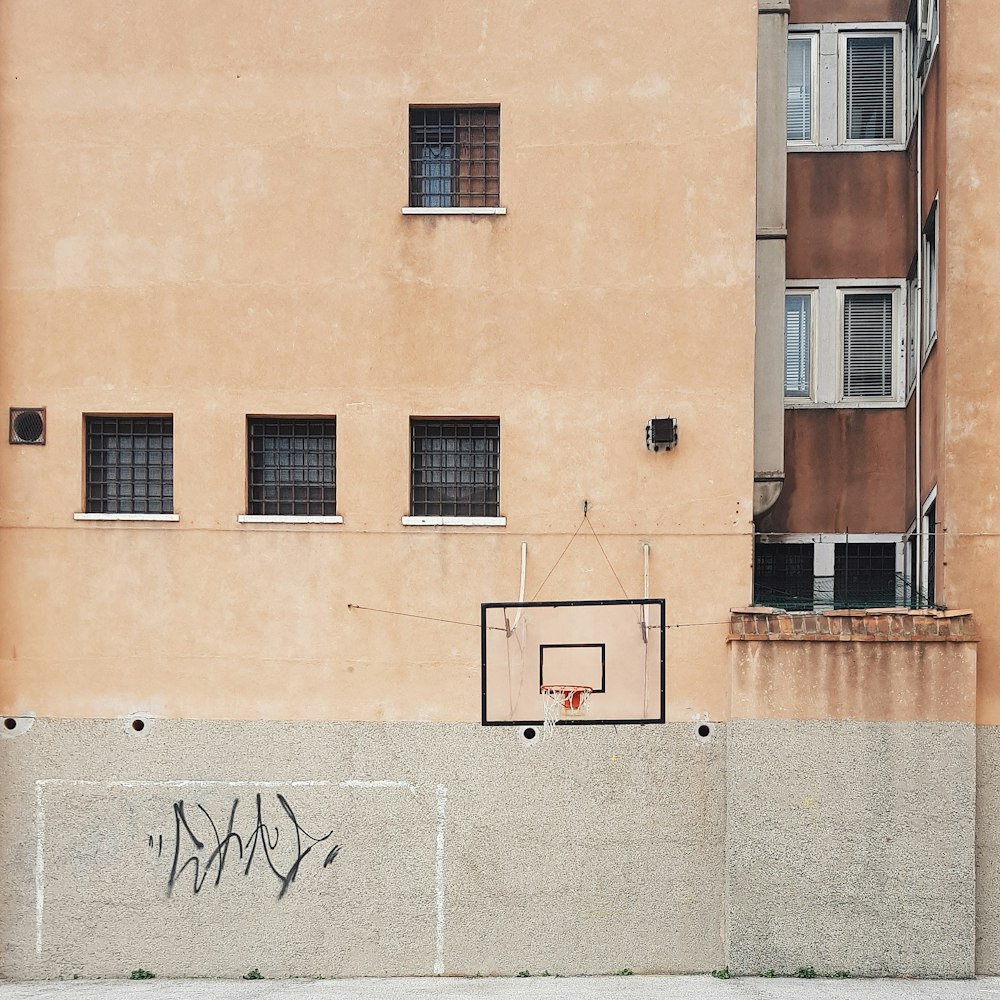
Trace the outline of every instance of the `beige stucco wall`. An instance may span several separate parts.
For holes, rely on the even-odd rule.
[[[1000,457],[996,428],[1000,422],[1000,404],[996,392],[1000,303],[996,291],[1000,278],[1000,238],[997,231],[995,192],[1000,184],[1000,111],[994,99],[1000,80],[994,55],[1000,36],[1000,27],[995,19],[982,19],[982,7],[971,0],[956,0],[946,6],[942,39],[948,114],[946,120],[946,167],[941,189],[942,241],[946,247],[941,306],[943,313],[938,351],[939,376],[945,397],[939,420],[944,441],[939,487],[942,599],[953,606],[969,601],[980,623],[978,711],[980,723],[995,724],[1000,718],[1000,583],[996,571],[1000,556],[1000,509],[996,494],[996,470]]]
[[[3,712],[106,717],[138,711],[181,717],[475,720],[478,707],[479,639],[475,629],[347,610],[350,603],[476,623],[480,601],[517,599],[521,541],[528,541],[527,596],[532,595],[580,522],[584,503],[629,596],[642,596],[641,541],[651,542],[651,594],[667,598],[669,622],[720,622],[750,595],[756,4],[629,3],[626,16],[600,3],[394,2],[381,5],[243,2],[114,5],[103,0],[13,0],[0,6],[0,395],[6,404],[47,406],[48,442],[44,448],[0,447],[4,557],[0,566]],[[408,104],[499,102],[503,217],[405,218]],[[245,505],[245,414],[334,414],[338,421],[338,502],[344,525],[324,528],[237,526]],[[406,528],[409,415],[500,416],[503,529]],[[177,525],[74,524],[81,502],[83,413],[173,413]],[[668,716],[725,712],[723,626],[674,630]],[[557,599],[621,597],[619,586],[585,530],[540,596]],[[643,448],[647,418],[678,417],[681,447],[656,456]]]

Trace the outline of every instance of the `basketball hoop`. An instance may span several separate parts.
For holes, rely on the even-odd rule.
[[[588,709],[590,696],[593,692],[592,687],[579,685],[543,685],[540,690],[543,698],[544,720],[543,727],[544,735],[548,735],[561,718],[585,715]]]

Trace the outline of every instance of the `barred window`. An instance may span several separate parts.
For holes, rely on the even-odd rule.
[[[869,607],[891,607],[897,605],[896,547],[894,543],[852,543],[836,543],[834,567],[834,604],[838,608]]]
[[[499,207],[499,107],[467,108],[410,108],[410,163],[409,206],[422,208]]]
[[[418,516],[499,517],[499,471],[500,425],[497,419],[439,420],[415,420],[411,420],[411,514]]]
[[[173,513],[173,438],[172,417],[119,417],[89,416],[85,418],[86,440],[86,512],[93,513],[153,514]]]
[[[768,543],[756,541],[754,552],[754,603],[759,606],[772,606],[791,611],[812,609],[814,594],[814,546],[810,543]]]
[[[336,419],[269,418],[248,418],[248,513],[252,515],[293,516],[336,516]]]

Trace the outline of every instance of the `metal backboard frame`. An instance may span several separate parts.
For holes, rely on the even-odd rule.
[[[562,719],[559,725],[619,725],[665,723],[666,715],[665,600],[650,599],[483,603],[481,609],[482,695],[482,726],[542,726],[543,720],[542,696],[535,689],[554,680],[546,675],[545,656],[580,653],[580,678],[560,674],[558,682],[589,684],[594,690],[587,714]],[[605,708],[618,710],[609,715]]]

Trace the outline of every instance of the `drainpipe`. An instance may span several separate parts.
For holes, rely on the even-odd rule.
[[[916,544],[916,565],[913,569],[919,597],[926,542],[922,518],[921,461],[922,443],[921,430],[922,408],[921,394],[922,372],[922,344],[924,301],[923,278],[923,230],[922,207],[923,202],[922,139],[922,120],[923,86],[918,88],[915,112],[916,122],[916,290],[915,300],[916,314],[914,325],[915,402],[914,463],[915,477],[914,481]]]
[[[786,238],[787,139],[786,135],[788,0],[758,0],[756,207],[755,361],[754,392],[754,481],[753,514],[755,519],[770,510],[777,500],[784,482],[784,318]]]

